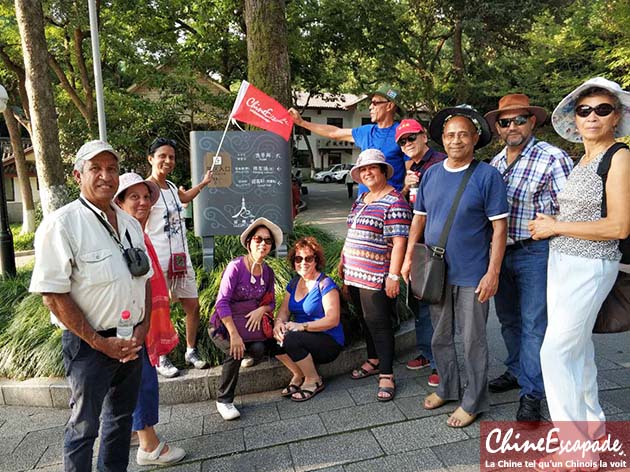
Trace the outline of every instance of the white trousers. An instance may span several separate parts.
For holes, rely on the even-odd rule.
[[[602,428],[605,417],[598,400],[597,372],[592,335],[592,331],[599,309],[615,282],[619,269],[618,262],[567,255],[551,250],[549,255],[547,292],[548,324],[541,350],[541,361],[544,383],[550,414],[553,421],[585,421],[594,422],[589,426],[590,434],[597,437]]]

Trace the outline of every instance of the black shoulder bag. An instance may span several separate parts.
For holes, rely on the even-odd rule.
[[[415,243],[412,257],[410,275],[410,287],[414,297],[431,304],[439,303],[443,296],[446,277],[445,249],[449,233],[460,201],[466,186],[479,162],[473,160],[464,175],[456,194],[437,245],[432,247],[422,243]]]
[[[630,274],[623,271],[619,271],[615,284],[600,308],[593,330],[594,333],[616,333],[630,331]],[[607,150],[599,164],[597,171],[601,178],[603,183],[603,191],[601,211],[602,217],[606,217],[607,213],[606,204],[606,181],[612,158],[615,153],[621,149],[628,149],[628,146],[623,143],[615,143]],[[624,264],[630,263],[630,237],[619,241],[619,248],[622,254],[621,262]]]

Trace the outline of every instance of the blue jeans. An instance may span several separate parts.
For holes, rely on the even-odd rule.
[[[433,333],[434,332],[429,311],[429,304],[416,299],[411,302],[412,297],[410,297],[410,307],[415,314],[415,325],[416,345],[420,354],[429,360],[431,369],[435,369],[435,364],[432,351],[431,344]]]
[[[62,335],[63,358],[67,378],[72,392],[71,399],[72,414],[65,428],[64,441],[64,470],[68,472],[91,471],[94,441],[98,435],[100,423],[99,417],[102,411],[102,433],[97,468],[101,472],[119,472],[127,470],[129,456],[132,415],[136,402],[141,378],[142,360],[138,359],[124,364],[93,349],[83,340],[69,331],[64,331]]]
[[[159,420],[159,387],[156,368],[152,366],[149,360],[146,349],[141,349],[140,356],[142,360],[142,368],[141,383],[136,406],[133,412],[133,417],[132,431],[138,431],[156,425]]]
[[[537,399],[544,398],[544,387],[541,368],[540,351],[547,326],[547,309],[546,302],[547,280],[547,264],[549,252],[548,240],[539,241],[527,240],[507,247],[501,270],[498,291],[495,297],[496,312],[501,325],[501,331],[508,353],[505,363],[508,371],[517,378],[521,389],[520,396],[529,395]]]

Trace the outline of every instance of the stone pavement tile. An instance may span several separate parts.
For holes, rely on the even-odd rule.
[[[335,466],[331,467],[327,467],[322,469],[317,469],[317,472],[344,472],[344,467],[342,466]]]
[[[477,471],[479,470],[480,447],[478,439],[472,439],[451,444],[441,445],[430,448],[448,468],[448,471],[467,472],[472,470]]]
[[[236,397],[236,402],[237,402],[243,405],[254,405],[264,403],[264,404],[286,400],[280,396],[281,389],[266,392],[262,392],[251,394],[239,396]]]
[[[171,418],[172,406],[170,405],[161,405],[159,406],[158,415],[159,420],[158,424],[164,424],[170,422]]]
[[[598,385],[601,390],[601,384],[603,378],[614,383],[622,387],[630,387],[630,369],[624,368],[626,369],[618,369],[603,371],[604,372],[598,371]]]
[[[200,417],[217,412],[216,407],[216,403],[214,400],[208,401],[193,403],[183,403],[171,405],[170,421],[174,421],[189,418]]]
[[[598,389],[600,392],[606,390],[612,390],[620,388],[620,385],[611,380],[602,376],[601,373],[598,373],[597,384],[598,382]]]
[[[275,403],[269,404],[249,404],[243,405],[238,409],[241,413],[240,419],[230,421],[226,421],[217,413],[204,416],[203,434],[211,434],[215,432],[224,431],[240,428],[245,428],[261,424],[279,421],[280,417]]]
[[[41,457],[37,464],[37,468],[62,464],[63,462],[63,452],[62,443],[60,440],[59,443],[54,445],[49,445],[44,452]]]
[[[348,392],[357,405],[363,405],[371,403],[378,403],[377,396],[378,382],[372,383],[374,384],[348,389]],[[424,393],[427,391],[420,384],[418,379],[412,378],[408,378],[406,379],[395,379],[396,383],[396,392],[395,399],[404,398]]]
[[[320,413],[320,417],[329,433],[334,433],[366,428],[406,420],[403,414],[393,402],[386,402],[386,403],[375,405],[364,405],[327,412]]]
[[[606,416],[626,412],[630,412],[630,389],[620,389],[601,392],[599,394],[600,403]]]
[[[372,428],[372,432],[383,449],[388,454],[392,454],[430,447],[436,445],[450,443],[470,439],[461,429],[451,428],[446,425],[446,416],[441,416],[412,420],[402,423],[391,425]]]
[[[609,370],[616,370],[623,366],[615,362],[613,362],[608,359],[604,357],[601,357],[596,355],[596,364],[598,371],[599,372]]]
[[[606,420],[609,421],[630,421],[630,412],[623,412],[625,413],[621,413],[613,415],[607,416]]]
[[[43,454],[47,446],[31,447],[25,447],[21,444],[17,446],[11,454],[7,455],[0,455],[0,471],[5,472],[15,472],[33,468],[38,462],[40,458]]]
[[[421,395],[417,396],[413,396],[400,398],[397,397],[394,402],[408,419],[413,419],[452,413],[458,404],[455,402],[450,402],[437,409],[429,410],[424,409],[423,404],[426,395]]]
[[[250,452],[242,453],[220,458],[204,461],[201,470],[203,472],[293,472],[294,468],[288,446],[283,445]]]
[[[70,410],[60,410],[48,408],[35,407],[2,406],[0,409],[0,420],[5,421],[0,428],[0,438],[11,435],[21,434],[25,434],[31,431],[46,429],[57,426],[61,426],[65,425],[70,415]]]
[[[339,465],[360,460],[370,459],[383,455],[382,450],[370,432],[366,431],[359,431],[303,441],[298,443],[289,444],[289,448],[295,465],[296,472],[302,472],[316,470]]]
[[[202,417],[194,417],[192,418],[183,418],[171,421],[168,423],[157,425],[155,429],[160,438],[168,442],[204,435],[203,426],[204,421]]]
[[[161,470],[159,471],[165,470],[169,472],[201,472],[202,462],[196,462],[192,463],[181,463],[168,467],[160,467],[153,470]],[[145,468],[140,470],[146,470],[146,466]]]
[[[264,447],[292,442],[313,437],[325,435],[326,430],[320,418],[316,415],[304,416],[304,417],[284,419],[273,423],[269,423],[250,427],[244,430],[244,437],[247,451]]]
[[[408,472],[446,472],[444,466],[434,452],[429,449],[422,449],[420,450],[392,455],[383,456],[375,459],[347,464],[344,467],[345,472],[381,472],[385,471]]]
[[[330,390],[326,389],[308,401],[302,402],[295,402],[285,398],[283,401],[277,404],[278,410],[282,419],[294,418],[302,416],[310,415],[326,411],[330,411],[348,407],[355,406],[355,403],[347,392],[342,390]]]
[[[376,375],[363,378],[364,379],[355,379],[351,378],[349,372],[348,374],[342,375],[327,379],[327,390],[343,390],[355,388],[363,386],[371,385],[375,385],[377,381],[377,376]]]
[[[209,435],[205,435],[174,442],[173,444],[183,448],[187,454],[185,460],[190,461],[213,458],[220,456],[245,451],[245,446],[243,436],[243,430],[237,430],[220,432]]]
[[[489,399],[490,401],[490,405],[496,405],[506,403],[518,402],[520,394],[518,389],[514,389],[506,392],[496,393],[490,393]]]

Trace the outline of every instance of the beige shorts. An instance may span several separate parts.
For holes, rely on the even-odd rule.
[[[164,272],[164,276],[170,293],[170,297],[172,301],[189,298],[198,298],[198,292],[194,270],[189,266],[185,277],[176,279],[169,279],[168,272]]]

